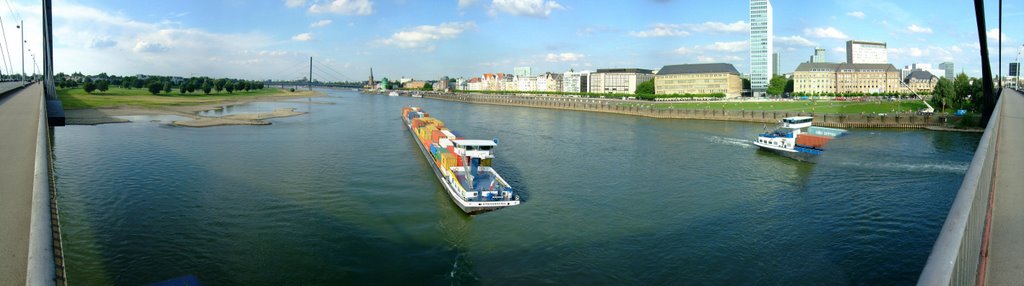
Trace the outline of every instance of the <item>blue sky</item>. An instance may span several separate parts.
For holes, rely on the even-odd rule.
[[[306,74],[310,55],[316,63],[315,77],[331,81],[365,79],[371,66],[377,77],[435,79],[443,75],[471,77],[487,72],[511,72],[514,66],[532,66],[534,73],[619,67],[659,68],[667,64],[718,62],[733,63],[742,73],[748,73],[748,1],[683,1],[472,0],[430,1],[401,0],[167,1],[118,1],[54,0],[55,68],[59,72],[130,74],[202,75],[256,79],[296,79]],[[971,1],[915,1],[824,0],[820,1],[773,1],[775,46],[782,56],[782,71],[789,72],[811,55],[815,47],[827,48],[829,61],[843,61],[845,41],[851,39],[888,42],[891,62],[899,67],[913,63],[952,61],[970,75],[980,76],[977,29]],[[11,10],[0,11],[9,43],[17,43],[14,19],[25,19],[28,48],[39,47],[39,1],[10,0]],[[1011,21],[1024,17],[1024,2],[1007,0],[1004,4],[1004,66],[1015,57],[1024,37],[1024,21]],[[994,49],[996,36],[996,1],[987,1],[988,20],[987,35]],[[15,49],[10,52],[17,67],[20,53]]]

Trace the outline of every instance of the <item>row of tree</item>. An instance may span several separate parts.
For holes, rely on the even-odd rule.
[[[983,84],[980,79],[968,77],[965,73],[960,73],[952,80],[945,78],[940,78],[937,83],[932,93],[931,104],[936,107],[944,109],[948,107],[951,108],[979,111],[982,106],[982,95]]]
[[[135,76],[120,77],[116,76],[109,76],[104,73],[91,77],[84,76],[80,73],[75,73],[70,76],[60,73],[55,76],[57,86],[61,88],[74,88],[80,86],[88,93],[95,91],[106,92],[112,84],[126,89],[145,88],[152,94],[169,93],[176,89],[182,94],[200,91],[207,95],[213,92],[219,93],[224,90],[230,93],[237,91],[246,91],[262,89],[266,86],[263,82],[223,78],[217,79],[206,77],[196,77],[176,80],[170,77],[160,76],[147,76],[143,78]]]

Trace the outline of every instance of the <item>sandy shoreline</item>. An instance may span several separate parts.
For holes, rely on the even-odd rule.
[[[114,117],[118,116],[151,115],[171,115],[184,117],[193,119],[188,121],[173,121],[172,125],[191,127],[205,127],[231,125],[270,125],[265,119],[295,116],[305,114],[305,112],[297,112],[292,108],[282,108],[269,113],[265,112],[259,113],[236,114],[219,117],[198,115],[199,112],[221,108],[230,105],[236,105],[257,102],[269,102],[296,99],[322,97],[324,93],[313,91],[301,91],[293,93],[286,93],[278,95],[245,97],[206,104],[181,106],[170,106],[149,108],[145,107],[125,106],[110,108],[65,110],[66,124],[71,125],[90,125],[131,122],[130,120]]]

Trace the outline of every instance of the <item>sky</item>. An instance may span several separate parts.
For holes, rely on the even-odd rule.
[[[716,1],[648,0],[617,1],[549,0],[313,0],[254,1],[230,0],[128,1],[53,0],[55,71],[91,74],[201,76],[283,80],[300,79],[308,74],[310,57],[314,59],[314,78],[324,81],[364,81],[373,67],[375,77],[437,79],[442,76],[470,78],[484,73],[511,72],[516,66],[529,66],[536,73],[623,67],[657,69],[665,65],[713,62],[731,63],[743,74],[749,73],[749,1],[734,0]],[[890,62],[899,67],[915,63],[937,64],[949,60],[970,76],[981,76],[978,33],[972,1],[932,0],[851,0],[787,1],[773,1],[775,48],[781,55],[781,72],[792,72],[798,64],[808,60],[815,47],[826,48],[828,61],[845,61],[845,40],[887,42]],[[0,16],[4,38],[4,73],[21,72],[18,19],[25,21],[26,72],[33,73],[32,54],[37,57],[35,66],[41,66],[41,1],[3,0]],[[1024,1],[1005,1],[1003,34],[997,27],[997,1],[986,2],[986,34],[996,75],[996,40],[1003,35],[1003,69],[1017,56],[1024,39],[1024,21],[1012,20],[1024,18]]]

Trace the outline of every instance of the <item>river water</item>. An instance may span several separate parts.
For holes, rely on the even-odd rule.
[[[904,284],[916,282],[981,135],[915,130],[854,129],[850,135],[834,142],[818,164],[801,163],[753,148],[749,141],[764,125],[732,122],[653,119],[621,115],[459,103],[428,99],[363,95],[355,92],[327,90],[328,97],[234,106],[209,113],[267,112],[279,107],[293,107],[310,114],[272,120],[273,125],[191,128],[167,126],[168,116],[134,117],[135,123],[55,128],[54,150],[68,279],[74,285],[139,285],[191,274],[207,285],[422,284],[456,285],[611,284],[778,284],[801,285]],[[494,166],[522,194],[523,205],[471,217],[464,215],[447,197],[399,118],[402,106],[420,106],[469,139],[501,139]]]

